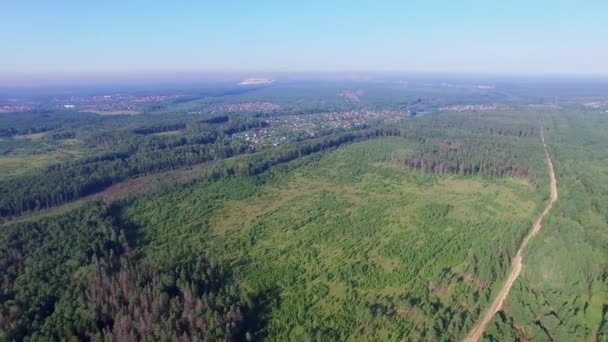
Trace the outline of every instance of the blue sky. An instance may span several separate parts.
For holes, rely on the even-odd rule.
[[[1,0],[0,41],[2,45],[0,56],[0,74],[133,73],[188,71],[254,72],[273,71],[383,71],[518,74],[608,74],[608,1],[604,0],[447,1],[238,1],[234,0],[185,2],[181,1],[61,1]]]

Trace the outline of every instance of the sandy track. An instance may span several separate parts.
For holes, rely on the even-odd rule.
[[[558,196],[557,183],[552,160],[549,154],[545,139],[544,129],[541,127],[541,137],[545,152],[550,176],[550,199],[546,207],[534,223],[533,227],[523,240],[512,262],[512,268],[503,286],[490,306],[483,315],[464,340],[466,342],[473,342],[478,341],[495,314],[502,308],[503,304],[509,293],[514,283],[520,274],[523,268],[523,252],[530,240],[540,231],[542,221],[551,209]]]

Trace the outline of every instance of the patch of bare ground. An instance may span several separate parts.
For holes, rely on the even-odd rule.
[[[399,306],[392,309],[386,314],[390,316],[394,315],[413,324],[417,327],[423,326],[426,319],[425,315],[417,309],[413,308],[407,308]]]
[[[428,287],[429,291],[434,295],[442,299],[443,300],[448,299],[452,292],[452,286],[443,282],[436,282],[430,281]]]
[[[136,178],[117,183],[101,191],[83,198],[85,200],[99,200],[107,203],[111,203],[128,197],[134,195],[143,193],[157,189],[162,186],[167,185],[185,183],[194,180],[200,176],[200,171],[212,163],[204,163],[188,169],[181,169],[162,172]]]

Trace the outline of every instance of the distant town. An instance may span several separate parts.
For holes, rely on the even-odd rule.
[[[491,104],[466,104],[464,105],[452,105],[439,108],[439,111],[466,112],[464,111],[489,111],[501,109],[506,109],[507,107],[503,105]]]
[[[144,110],[152,104],[161,103],[175,100],[186,95],[159,95],[137,96],[129,94],[120,94],[80,96],[55,97],[49,100],[45,99],[0,99],[0,113],[27,111],[39,109],[71,109],[86,112],[94,112],[100,114],[135,114]]]

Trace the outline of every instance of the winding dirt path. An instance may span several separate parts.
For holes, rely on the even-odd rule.
[[[544,129],[541,126],[541,137],[545,152],[550,176],[550,199],[546,207],[535,222],[531,230],[526,236],[522,242],[512,262],[512,268],[503,286],[490,306],[483,315],[464,340],[466,342],[477,342],[482,335],[487,325],[492,319],[495,314],[502,308],[503,304],[509,293],[514,283],[520,274],[523,268],[523,252],[531,239],[540,231],[542,221],[551,209],[558,197],[557,182],[551,157],[550,157],[545,139]]]

